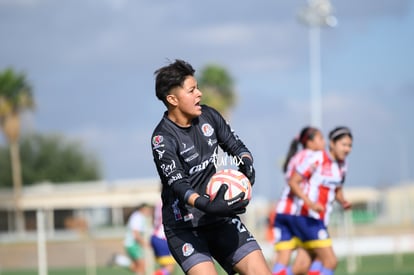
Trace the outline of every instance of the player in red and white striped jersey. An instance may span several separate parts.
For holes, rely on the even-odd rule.
[[[296,215],[298,211],[297,202],[298,198],[293,194],[289,185],[286,185],[283,190],[276,207],[276,213],[283,214],[287,214]],[[291,176],[296,169],[296,167],[302,165],[304,160],[308,159],[312,155],[317,152],[309,148],[305,148],[300,151],[293,156],[289,162],[287,167],[287,171],[285,173],[285,178],[287,182]],[[301,188],[308,189],[308,181],[304,180],[301,184]],[[313,142],[310,139],[309,142]]]
[[[306,159],[298,166],[296,171],[302,174],[308,183],[306,189],[301,186],[304,194],[306,194],[311,201],[319,203],[323,207],[324,211],[319,212],[311,209],[308,205],[305,204],[303,199],[297,199],[297,213],[300,215],[322,220],[323,220],[326,226],[329,222],[329,217],[332,210],[332,204],[335,199],[335,195],[338,188],[342,188],[342,185],[346,170],[346,161],[337,161],[326,151],[317,151]]]
[[[346,165],[346,157],[351,152],[353,139],[351,131],[346,127],[338,127],[330,132],[329,137],[330,141],[329,152],[324,151],[315,153],[302,162],[303,163],[297,167],[295,172],[290,179],[288,183],[295,195],[299,197],[297,209],[300,218],[294,220],[296,227],[299,231],[297,235],[300,239],[304,246],[309,252],[309,258],[315,258],[321,261],[322,266],[312,264],[309,274],[315,274],[332,275],[336,267],[337,260],[332,247],[332,243],[327,230],[330,214],[332,210],[332,204],[336,199],[346,210],[352,206],[344,198],[342,187],[345,179]],[[304,189],[300,186],[305,178],[309,183],[309,189]],[[298,261],[302,261],[303,254],[301,254]]]
[[[288,266],[292,252],[298,246],[293,220],[298,217],[296,216],[297,210],[297,198],[293,193],[288,185],[286,185],[276,206],[276,215],[274,223],[275,249],[276,253],[276,257],[272,272],[275,275],[293,274],[291,269]],[[298,137],[293,140],[290,147],[283,167],[283,171],[287,182],[295,171],[297,166],[299,166],[318,150],[323,150],[325,144],[322,133],[317,129],[313,127],[304,127],[301,131]],[[302,189],[306,190],[308,187],[307,179],[300,183]],[[303,149],[301,151],[297,152],[299,145],[301,145]]]

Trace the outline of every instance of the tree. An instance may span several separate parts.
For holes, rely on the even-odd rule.
[[[97,180],[101,178],[101,171],[100,166],[96,157],[85,149],[80,142],[76,141],[66,140],[63,136],[56,134],[43,135],[39,134],[31,134],[21,138],[20,145],[20,149],[23,185],[30,185],[42,182],[51,182],[56,184],[68,182],[73,182]],[[11,186],[11,175],[8,169],[0,169],[0,186]],[[0,147],[0,167],[10,167],[9,158],[4,157],[5,148]]]
[[[25,75],[21,73],[16,73],[12,68],[8,68],[1,72],[0,73],[0,126],[10,146],[10,152],[12,176],[13,180],[14,199],[16,211],[16,228],[18,232],[22,232],[24,227],[23,220],[23,214],[20,207],[21,186],[22,184],[19,149],[18,143],[20,132],[20,116],[22,112],[33,109],[34,103],[31,86],[28,82]]]
[[[226,115],[230,108],[234,106],[236,102],[236,93],[235,93],[233,80],[232,78],[226,69],[218,65],[208,64],[202,69],[199,77],[198,78],[199,89],[203,92],[202,103],[212,106],[224,115]]]

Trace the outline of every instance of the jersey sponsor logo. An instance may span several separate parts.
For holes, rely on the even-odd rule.
[[[210,138],[207,143],[209,143],[207,144],[211,147],[217,143],[217,139],[212,139]]]
[[[182,252],[185,257],[187,257],[191,255],[194,251],[194,247],[189,243],[185,243],[182,247]]]
[[[202,133],[203,131],[204,136],[208,137],[212,136],[214,132],[214,128],[208,123],[204,123],[201,127]]]
[[[163,163],[160,167],[163,172],[164,175],[167,176],[168,176],[175,171],[176,167],[175,161],[173,160],[172,159],[171,164],[167,164]]]
[[[190,168],[189,173],[191,175],[197,172],[203,171],[209,164],[209,163],[213,161],[211,157],[210,159],[204,161],[200,164],[197,165]]]
[[[167,185],[170,185],[174,182],[178,180],[183,178],[181,174],[182,173],[177,173],[177,174],[170,177],[167,183],[169,184]]]
[[[197,165],[190,168],[189,170],[189,174],[191,175],[197,172],[204,171],[202,170],[206,169],[209,164],[209,163],[213,163],[217,168],[218,161],[217,163],[218,153],[218,148],[216,148],[213,153],[208,160],[205,160],[201,163]]]
[[[213,162],[215,167],[218,168],[224,166],[233,165],[238,166],[241,164],[243,164],[243,161],[241,157],[240,156],[236,156],[222,155],[220,156],[218,152],[218,148],[216,148],[212,156]]]
[[[158,159],[162,159],[163,155],[165,152],[165,150],[161,150],[163,151],[156,149],[156,151],[158,154]]]
[[[193,149],[194,149],[194,145],[191,146],[187,148],[185,147],[187,146],[184,146],[184,150],[180,152],[180,155],[182,155]]]
[[[200,155],[197,153],[194,154],[185,159],[185,162],[189,162],[198,157]]]

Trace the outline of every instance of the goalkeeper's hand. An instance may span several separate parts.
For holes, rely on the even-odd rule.
[[[224,217],[230,217],[238,215],[246,212],[246,207],[249,202],[248,200],[244,200],[245,193],[242,192],[233,198],[228,200],[223,199],[226,191],[227,191],[228,187],[226,184],[222,184],[219,189],[215,197],[212,201],[208,198],[201,196],[196,199],[194,203],[195,207],[209,214]]]

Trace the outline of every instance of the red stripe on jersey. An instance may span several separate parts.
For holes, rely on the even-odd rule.
[[[301,209],[301,215],[304,216],[308,216],[309,212],[309,207],[305,204],[304,203]]]
[[[286,213],[291,213],[292,209],[293,201],[293,195],[291,194],[289,194],[286,200],[286,205],[285,207]]]
[[[321,185],[319,187],[319,191],[318,202],[324,206],[326,209],[328,202],[328,197],[330,189],[331,188]],[[324,212],[320,212],[320,219],[323,220],[324,220],[326,211],[322,211]]]

